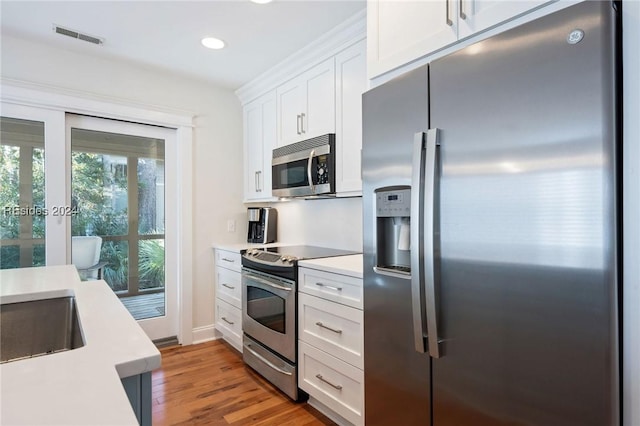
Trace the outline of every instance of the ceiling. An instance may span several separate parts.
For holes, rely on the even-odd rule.
[[[11,1],[2,0],[0,4],[1,34],[17,37],[89,55],[127,60],[164,69],[235,90],[328,31],[366,7],[366,0],[332,1],[275,0],[271,3],[263,5],[253,3],[248,0],[213,1]],[[105,39],[104,44],[100,46],[53,33],[53,24]],[[200,40],[206,36],[218,37],[228,46],[221,50],[211,50],[202,46]]]

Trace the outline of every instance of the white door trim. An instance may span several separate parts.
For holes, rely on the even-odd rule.
[[[60,121],[60,117],[66,112],[161,126],[176,129],[178,162],[176,171],[179,185],[177,205],[178,224],[177,271],[178,303],[180,310],[178,321],[178,341],[186,345],[193,343],[193,317],[192,295],[193,277],[192,246],[193,240],[192,195],[193,119],[195,114],[189,112],[164,109],[153,106],[137,104],[131,101],[119,99],[111,99],[84,92],[74,92],[54,87],[13,80],[1,79],[0,84],[0,99],[8,109],[24,107],[30,107],[59,112],[50,116],[56,118],[50,129],[53,134],[45,133],[47,138],[60,144],[65,139],[64,128],[64,120]],[[52,149],[56,156],[64,156],[67,152],[58,152]],[[65,247],[65,254],[70,249]]]

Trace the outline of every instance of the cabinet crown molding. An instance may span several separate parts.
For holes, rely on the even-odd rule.
[[[366,7],[303,48],[241,87],[235,92],[241,103],[243,105],[257,98],[270,90],[298,75],[317,64],[333,56],[353,44],[366,38]]]

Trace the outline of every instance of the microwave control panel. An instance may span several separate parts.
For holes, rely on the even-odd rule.
[[[317,158],[316,171],[316,184],[325,184],[329,183],[329,171],[330,173],[327,155],[322,155]]]
[[[382,191],[376,193],[376,213],[377,217],[406,217],[410,216],[411,204],[411,189],[401,189],[403,190]]]

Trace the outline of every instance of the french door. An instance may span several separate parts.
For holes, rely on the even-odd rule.
[[[78,263],[77,258],[86,247],[74,245],[74,241],[85,238],[99,240],[100,244],[94,258],[101,267],[101,275],[133,315],[152,340],[178,336],[178,224],[179,204],[177,190],[178,149],[175,129],[67,114],[61,111],[2,102],[0,117],[0,269]],[[94,271],[83,275],[88,279],[97,278]]]
[[[68,205],[71,212],[66,218],[71,241],[71,263],[85,256],[86,245],[76,243],[86,237],[99,237],[99,251],[96,255],[101,275],[152,340],[177,336],[177,265],[168,259],[176,259],[177,236],[176,169],[175,153],[176,147],[175,130],[166,128],[91,117],[66,114],[66,145],[69,155],[69,190]]]

